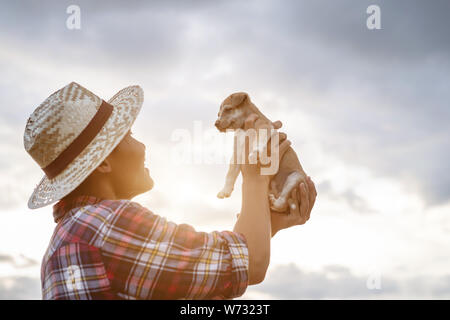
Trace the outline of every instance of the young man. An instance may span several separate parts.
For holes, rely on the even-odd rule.
[[[28,204],[31,210],[57,202],[53,207],[53,215],[57,225],[42,262],[41,276],[43,299],[202,299],[238,297],[244,293],[248,285],[260,283],[264,278],[270,260],[270,238],[279,230],[308,221],[317,194],[310,178],[307,186],[301,186],[292,196],[297,208],[288,215],[270,212],[268,197],[270,177],[259,175],[259,165],[243,164],[242,209],[233,231],[198,232],[188,225],[170,222],[130,199],[153,188],[153,182],[145,165],[145,145],[133,138],[130,130],[142,106],[143,92],[140,87],[134,86],[123,89],[107,102],[76,83],[72,82],[49,97],[30,116],[25,129],[24,144],[27,151],[44,171],[45,175],[31,196]],[[290,144],[283,133],[277,156],[281,157]],[[245,121],[248,128],[253,128],[254,116]]]

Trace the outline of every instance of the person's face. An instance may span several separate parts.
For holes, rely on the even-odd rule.
[[[135,196],[150,190],[153,188],[153,181],[149,174],[149,170],[145,166],[145,152],[146,148],[144,144],[132,137],[131,129],[123,139],[111,153],[109,158],[112,169],[111,173],[111,177],[117,196],[122,199],[130,199]]]

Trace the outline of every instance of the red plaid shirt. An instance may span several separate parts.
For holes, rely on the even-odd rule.
[[[127,200],[106,200],[88,196],[81,196],[69,201],[61,200],[53,206],[53,214],[57,225],[42,262],[41,275],[43,299],[199,299],[230,298],[242,296],[248,284],[248,250],[246,240],[242,234],[228,231],[206,233],[196,231],[187,224],[176,224],[154,214],[149,210],[135,202]]]

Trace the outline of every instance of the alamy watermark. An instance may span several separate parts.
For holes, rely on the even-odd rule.
[[[170,139],[172,143],[170,154],[171,162],[178,165],[185,164],[222,164],[226,163],[235,164],[261,164],[261,175],[273,175],[278,171],[279,163],[279,137],[278,132],[274,129],[269,130],[265,129],[231,130],[226,130],[225,133],[220,133],[215,129],[211,128],[204,130],[201,121],[194,121],[192,134],[188,129],[177,129],[172,132]],[[234,151],[230,160],[229,156],[229,150]]]
[[[366,13],[370,15],[369,16],[366,21],[366,25],[369,30],[377,30],[381,29],[381,10],[379,6],[377,5],[371,5],[367,8]]]
[[[81,29],[81,10],[79,6],[77,5],[71,5],[67,7],[66,12],[69,15],[66,20],[66,27],[70,30],[77,30]]]

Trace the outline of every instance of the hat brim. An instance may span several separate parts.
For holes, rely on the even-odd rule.
[[[111,115],[97,135],[81,153],[58,175],[54,179],[49,179],[44,174],[44,176],[34,190],[28,201],[28,207],[31,209],[37,209],[54,203],[62,198],[71,192],[83,182],[101,163],[114,149],[120,142],[131,128],[141,109],[143,102],[143,90],[138,86],[131,86],[121,90],[112,97],[108,102],[114,107]]]

